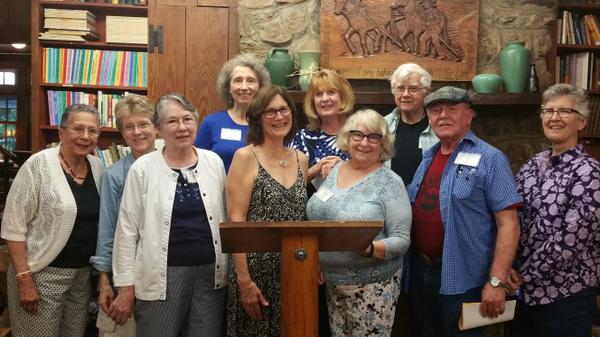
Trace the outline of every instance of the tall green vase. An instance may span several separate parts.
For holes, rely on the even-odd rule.
[[[507,43],[500,53],[499,58],[501,74],[503,81],[505,93],[523,93],[526,89],[528,81],[528,73],[530,61],[530,50],[524,47],[525,43],[522,41],[513,41]]]
[[[292,58],[287,49],[283,48],[274,48],[268,54],[265,62],[267,69],[268,69],[272,84],[280,86],[287,87],[289,76],[293,70],[294,62]]]
[[[319,68],[320,55],[320,51],[301,51],[297,53],[300,60],[300,70],[299,85],[302,90],[308,90],[312,76]]]

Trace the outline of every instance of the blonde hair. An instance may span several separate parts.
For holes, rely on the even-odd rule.
[[[371,109],[362,109],[359,110],[349,117],[337,137],[337,145],[339,149],[345,152],[349,152],[350,132],[351,130],[355,130],[360,126],[364,127],[369,133],[377,133],[382,135],[381,144],[381,149],[379,159],[382,162],[386,161],[394,156],[394,144],[395,136],[389,130],[388,125],[384,118],[377,112]]]
[[[319,130],[321,122],[316,110],[314,103],[314,96],[316,92],[330,89],[334,89],[340,96],[340,109],[338,116],[344,120],[353,112],[355,97],[351,86],[347,80],[332,70],[327,69],[323,69],[312,76],[309,88],[304,99],[304,112],[308,120],[308,129],[313,130]]]
[[[135,94],[130,94],[125,96],[119,100],[115,107],[116,127],[121,131],[123,131],[123,119],[128,117],[132,115],[137,115],[145,117],[152,121],[154,113],[154,107],[147,98],[147,97]]]

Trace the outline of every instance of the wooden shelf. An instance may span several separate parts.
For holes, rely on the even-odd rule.
[[[61,1],[41,0],[39,4],[43,7],[61,8],[68,9],[84,9],[93,10],[97,12],[116,13],[122,13],[125,11],[132,13],[138,13],[141,15],[147,14],[148,9],[146,5],[113,4],[109,3],[82,2],[68,1]]]
[[[600,4],[569,4],[559,3],[558,5],[558,9],[559,11],[563,10],[574,11],[584,11],[590,13],[600,13]]]
[[[138,93],[143,93],[147,92],[147,88],[141,87],[112,86],[102,85],[95,85],[73,84],[46,83],[40,83],[41,87],[49,89],[65,89],[74,90],[78,89],[83,90],[97,90],[116,91],[120,92],[127,91],[132,91]]]
[[[76,48],[80,49],[83,48],[88,48],[108,50],[117,50],[140,51],[147,51],[147,45],[137,44],[108,43],[100,41],[68,41],[46,40],[40,40],[40,44],[45,47],[53,47]]]
[[[471,99],[474,106],[493,106],[516,105],[541,105],[541,93],[517,93],[519,94],[505,93],[481,94],[480,93],[470,92]],[[355,105],[395,105],[394,97],[391,92],[355,92]],[[293,90],[289,92],[293,100],[297,104],[302,104],[306,93],[305,91],[297,91]]]
[[[592,45],[570,44],[557,44],[556,48],[559,54],[564,53],[568,53],[584,51],[600,51],[600,45]]]

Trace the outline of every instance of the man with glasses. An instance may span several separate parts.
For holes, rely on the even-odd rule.
[[[390,132],[395,135],[395,156],[385,164],[391,165],[392,170],[402,178],[405,185],[409,185],[418,166],[422,159],[422,153],[439,141],[429,125],[423,104],[426,96],[430,93],[431,77],[430,73],[420,66],[414,63],[406,63],[401,65],[395,70],[390,79],[392,92],[397,106],[385,119],[389,126]]]
[[[424,99],[430,124],[440,142],[425,152],[408,191],[413,209],[413,218],[411,238],[414,252],[411,261],[410,287],[412,311],[414,315],[414,336],[485,336],[485,328],[458,331],[458,323],[463,302],[481,302],[479,310],[483,316],[496,317],[504,312],[507,284],[519,237],[519,225],[516,208],[522,200],[518,193],[508,160],[502,152],[478,138],[470,129],[474,112],[470,106],[470,99],[466,90],[446,85]]]

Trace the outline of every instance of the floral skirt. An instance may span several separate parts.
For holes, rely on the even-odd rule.
[[[394,276],[382,282],[356,285],[327,285],[327,301],[330,326],[333,337],[349,336],[354,337],[389,337],[394,320],[396,305],[400,292],[400,286],[401,272],[397,272]]]

